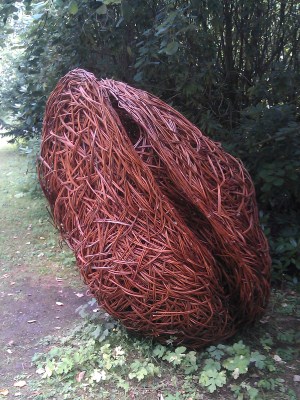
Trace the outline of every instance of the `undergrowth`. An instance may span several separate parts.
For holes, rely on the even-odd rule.
[[[284,329],[271,323],[268,315],[255,330],[255,336],[249,333],[231,343],[212,346],[198,352],[192,351],[183,346],[172,347],[172,337],[169,344],[165,346],[153,341],[133,336],[107,314],[86,311],[96,304],[92,301],[78,310],[84,319],[66,336],[61,339],[49,338],[46,344],[51,347],[46,354],[36,354],[33,360],[41,379],[39,383],[40,387],[48,386],[48,391],[39,395],[36,400],[49,399],[142,399],[146,396],[150,399],[170,400],[225,399],[251,400],[264,399],[282,399],[297,400],[296,395],[286,377],[286,370],[294,371],[298,356],[296,343],[300,344],[300,334],[294,328]],[[279,293],[274,296],[273,306],[284,316],[287,310],[290,316],[298,314],[299,299],[296,295],[283,300]]]

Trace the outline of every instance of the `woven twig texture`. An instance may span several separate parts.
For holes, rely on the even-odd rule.
[[[75,254],[80,271],[92,294],[107,312],[122,322],[129,330],[156,337],[163,343],[172,335],[175,344],[184,343],[193,349],[232,336],[241,324],[249,324],[262,314],[268,301],[270,261],[267,242],[260,228],[253,184],[247,172],[241,163],[221,149],[220,145],[207,138],[191,123],[171,107],[148,93],[113,80],[98,80],[90,73],[78,68],[62,78],[48,99],[45,114],[39,168],[40,183],[50,204],[55,222],[64,238]]]

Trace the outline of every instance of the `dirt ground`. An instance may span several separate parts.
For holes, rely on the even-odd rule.
[[[46,221],[47,217],[46,205],[42,199],[34,200],[32,194],[23,191],[27,181],[26,173],[27,163],[26,159],[21,159],[15,150],[5,143],[4,139],[0,139],[0,296],[0,398],[13,399],[17,398],[26,399],[34,396],[26,382],[36,372],[31,362],[33,354],[46,349],[46,343],[41,340],[49,335],[54,336],[61,335],[65,328],[72,326],[75,320],[80,318],[76,312],[76,308],[88,301],[85,292],[85,288],[80,282],[79,276],[73,277],[59,268],[53,257],[47,257],[46,252],[48,248],[55,254],[57,244],[50,241],[47,246],[48,237],[39,236],[46,227],[46,233],[53,234],[51,225]],[[45,221],[41,223],[41,219],[34,216],[35,209]],[[44,224],[39,230],[35,230],[35,224],[39,225]]]

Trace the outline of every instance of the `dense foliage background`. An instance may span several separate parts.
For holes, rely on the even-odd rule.
[[[300,266],[300,122],[299,114],[300,52],[300,6],[298,0],[148,0],[49,0],[45,1],[25,0],[6,0],[0,7],[1,28],[0,37],[1,54],[0,59],[0,122],[4,125],[10,123],[9,132],[14,138],[39,136],[45,101],[59,78],[69,70],[79,66],[89,70],[99,77],[112,77],[145,89],[157,95],[175,107],[201,128],[203,132],[222,143],[231,153],[243,160],[255,181],[262,223],[269,238],[273,260],[273,279],[279,281],[284,277],[297,283]]]

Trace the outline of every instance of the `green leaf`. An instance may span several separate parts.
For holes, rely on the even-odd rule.
[[[213,371],[209,370],[211,371],[203,371],[200,376],[199,383],[206,387],[210,393],[212,393],[218,388],[216,387],[221,387],[225,385],[226,383],[226,376],[225,371],[217,372],[219,371]]]
[[[223,362],[223,367],[227,369],[229,371],[233,371],[237,369],[238,367],[240,375],[241,374],[246,373],[248,370],[248,368],[250,361],[249,357],[246,357],[242,355],[239,356],[231,357],[227,359]]]
[[[18,8],[12,5],[11,4],[9,11],[11,12],[9,13],[18,12]]]
[[[283,185],[284,184],[284,180],[282,178],[278,178],[276,179],[275,179],[273,183],[274,183],[275,186],[279,186],[278,187]]]
[[[170,28],[170,26],[165,24],[160,24],[162,25],[159,25],[156,29],[157,32],[156,32],[155,36],[159,36],[160,34],[164,32]]]
[[[177,347],[175,350],[176,355],[177,354],[181,354],[185,352],[186,351],[186,347],[182,346],[181,347]]]
[[[164,50],[164,52],[168,55],[174,55],[177,51],[179,47],[179,43],[175,41],[170,43],[169,43]]]
[[[125,392],[126,393],[127,393],[130,387],[130,384],[123,379],[121,378],[119,378],[119,380],[117,384],[118,387],[123,389]]]
[[[240,341],[238,342],[233,344],[232,349],[233,347],[234,352],[238,355],[243,355],[247,354],[249,350],[248,349],[242,341]]]
[[[73,1],[72,1],[69,7],[69,12],[72,16],[73,15],[77,14],[78,10],[78,7],[77,2]]]
[[[122,3],[122,0],[103,0],[103,4],[106,5],[117,5]]]
[[[218,348],[215,346],[210,346],[207,350],[212,358],[214,358],[214,359],[219,361],[222,357],[224,355],[224,351],[222,349]]]
[[[163,360],[165,360],[174,365],[180,365],[182,361],[182,354],[176,354],[175,352],[171,352],[169,351],[163,358]]]
[[[158,344],[160,345],[155,346],[154,350],[153,351],[153,355],[159,358],[162,358],[166,351],[167,350],[165,346]]]
[[[138,72],[138,73],[134,75],[133,79],[137,82],[140,82],[142,80],[143,76],[143,72]]]
[[[209,359],[205,360],[205,365],[203,369],[206,371],[212,370],[211,371],[215,370],[216,371],[220,371],[221,367],[221,366],[220,362],[216,361],[212,359]]]
[[[136,374],[136,377],[138,380],[139,381],[143,380],[144,377],[148,375],[148,372],[146,368],[144,367],[143,367],[139,369]]]
[[[247,392],[249,396],[249,399],[251,400],[255,400],[257,397],[259,393],[259,391],[255,388],[251,387],[249,388],[248,388]]]
[[[101,332],[102,329],[101,329],[100,325],[90,334],[96,339],[100,336]]]
[[[109,330],[107,329],[105,329],[102,334],[98,339],[99,343],[100,342],[104,341],[109,334]]]
[[[96,13],[99,15],[103,15],[107,14],[107,6],[104,4],[102,4],[98,9],[97,7]]]
[[[44,15],[44,13],[38,13],[40,14],[36,14],[32,16],[33,20],[37,21],[37,20],[41,19]]]
[[[254,352],[252,352],[251,355],[250,361],[253,362],[255,362],[255,366],[260,369],[263,369],[265,366],[265,361],[266,357],[258,352],[256,351]]]

